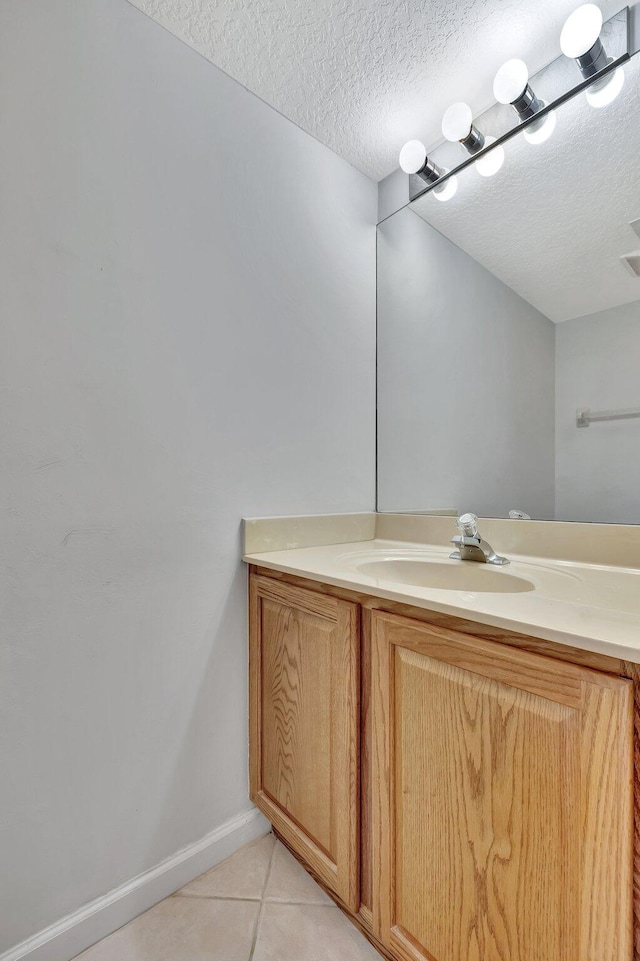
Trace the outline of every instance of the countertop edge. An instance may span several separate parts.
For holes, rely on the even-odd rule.
[[[557,643],[563,646],[607,656],[632,663],[640,663],[640,649],[630,648],[612,641],[552,629],[534,622],[516,621],[510,618],[423,598],[403,591],[383,588],[340,577],[270,560],[262,554],[245,554],[242,558],[244,563],[265,569],[272,570],[350,591],[452,616],[473,621],[515,633]]]

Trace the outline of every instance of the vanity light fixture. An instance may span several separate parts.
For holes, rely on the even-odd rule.
[[[494,143],[496,138],[489,136],[485,137],[473,124],[473,116],[470,106],[463,102],[458,102],[451,105],[444,114],[442,121],[442,133],[449,142],[460,142],[471,156]],[[485,177],[491,177],[501,169],[505,157],[503,149],[500,145],[478,159],[476,166],[478,173]]]
[[[583,92],[591,107],[604,107],[616,98],[624,85],[623,65],[633,57],[631,9],[625,6],[605,22],[597,3],[587,2],[578,7],[566,20],[560,38],[561,54],[531,77],[525,61],[515,58],[506,61],[496,73],[493,85],[495,102],[475,120],[470,106],[464,102],[453,103],[445,112],[442,119],[442,134],[449,143],[460,143],[464,148],[457,158],[448,143],[434,146],[429,157],[423,143],[413,140],[404,145],[400,154],[400,168],[410,175],[408,189],[410,202],[429,192],[440,201],[452,198],[457,190],[456,174],[473,165],[482,177],[492,177],[502,168],[505,158],[504,144],[521,133],[529,144],[542,144],[551,137],[556,127],[558,108]],[[574,59],[578,66],[579,74],[566,66],[566,58]],[[485,134],[483,130],[491,130],[494,135]]]
[[[427,184],[435,184],[447,171],[429,160],[426,149],[421,141],[411,140],[406,143],[400,152],[399,159],[400,168],[406,173],[419,175]],[[452,198],[457,190],[457,180],[455,176],[450,178],[440,185],[433,188],[432,193],[437,199],[443,202]]]
[[[505,105],[511,105],[521,121],[527,120],[535,115],[546,106],[546,102],[537,97],[529,84],[529,72],[525,62],[519,59],[513,59],[504,63],[495,76],[493,90],[496,101]],[[554,110],[550,112],[527,126],[524,131],[524,138],[531,144],[539,144],[545,142],[552,134],[556,125],[556,115]]]
[[[562,52],[565,56],[575,60],[584,79],[587,80],[605,68],[611,61],[607,54],[600,38],[603,21],[602,12],[596,4],[588,3],[582,5],[569,16],[565,23],[561,33],[560,44]],[[586,100],[593,108],[602,108],[611,103],[620,93],[624,84],[624,72],[621,66],[614,71],[607,74],[596,81],[585,92]]]

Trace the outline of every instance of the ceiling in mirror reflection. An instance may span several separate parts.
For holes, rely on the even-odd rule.
[[[551,320],[559,322],[640,300],[640,279],[620,258],[640,250],[640,240],[630,223],[640,218],[640,55],[624,65],[625,87],[616,101],[600,111],[589,106],[583,93],[559,108],[555,133],[545,144],[529,145],[521,134],[505,145],[506,158],[500,173],[490,179],[478,176],[475,165],[461,172],[456,196],[443,205],[427,194],[413,202],[411,209]]]

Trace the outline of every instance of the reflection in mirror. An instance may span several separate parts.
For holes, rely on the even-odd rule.
[[[427,193],[378,225],[378,507],[387,511],[472,511],[481,515],[506,517],[516,509],[534,518],[640,524],[640,415],[640,353],[640,266],[640,200],[640,56],[626,63],[624,92],[603,110],[592,109],[583,93],[558,108],[555,134],[543,144],[532,145],[520,134],[505,145],[505,161],[499,174],[489,180],[478,176],[472,166],[460,172],[456,195],[443,204]],[[579,409],[606,416],[579,427]]]

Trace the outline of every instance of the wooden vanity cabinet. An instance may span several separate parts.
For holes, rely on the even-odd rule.
[[[633,682],[624,676],[624,663],[513,634],[504,642],[491,639],[491,628],[276,573],[253,572],[250,579],[251,795],[285,841],[390,959],[409,961],[639,961],[640,949],[633,953]]]
[[[358,604],[253,575],[250,584],[250,796],[290,847],[311,867],[320,880],[352,910],[357,912],[359,900],[359,667],[360,637]]]

